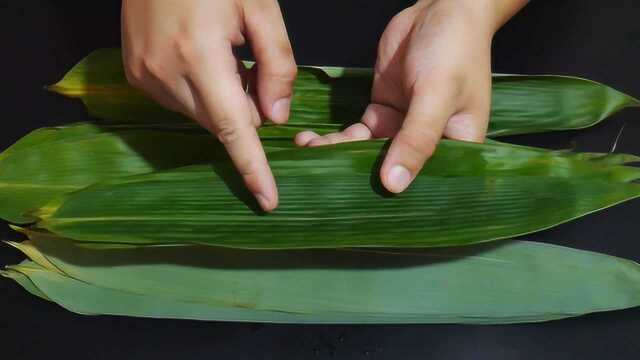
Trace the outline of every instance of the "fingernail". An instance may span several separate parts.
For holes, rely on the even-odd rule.
[[[288,119],[290,108],[291,100],[292,99],[289,97],[278,99],[273,105],[272,110],[272,121],[277,122],[284,122]]]
[[[265,195],[261,194],[255,194],[257,200],[259,204],[263,210],[268,212],[274,209],[273,208],[273,207],[270,200]]]
[[[399,193],[405,190],[409,185],[411,181],[411,174],[408,169],[403,166],[399,165],[394,165],[390,170],[387,177],[388,182],[387,187],[388,190],[394,193]]]

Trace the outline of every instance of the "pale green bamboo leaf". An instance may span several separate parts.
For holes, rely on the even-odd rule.
[[[340,314],[324,314],[316,317],[278,312],[256,311],[250,309],[217,307],[211,305],[176,301],[171,299],[139,295],[93,286],[56,273],[49,272],[34,264],[27,266],[14,266],[11,272],[0,273],[3,277],[8,273],[17,273],[21,274],[10,276],[21,285],[30,286],[29,282],[38,285],[37,291],[44,294],[63,307],[70,311],[84,315],[115,315],[157,318],[257,322],[284,323],[336,323],[345,322],[346,315]],[[371,323],[380,322],[375,317],[363,315],[357,319],[359,323]],[[28,283],[24,280],[28,277]]]
[[[45,258],[64,272],[16,268],[26,274],[48,297],[75,312],[137,316],[190,318],[206,320],[221,320],[300,323],[504,323],[545,321],[596,312],[640,306],[640,269],[637,263],[619,258],[547,244],[521,241],[471,247],[421,250],[317,250],[295,251],[246,251],[205,247],[159,248],[96,251],[77,248],[69,240],[36,236],[32,242],[18,245],[38,259]]]
[[[330,147],[276,152],[270,155],[270,163],[280,188],[280,206],[271,214],[260,214],[251,194],[246,190],[231,164],[223,162],[107,181],[68,195],[44,207],[36,215],[42,219],[37,226],[57,234],[83,242],[114,244],[200,244],[247,248],[298,248],[376,246],[407,246],[414,247],[460,245],[512,237],[544,229],[639,196],[640,185],[628,182],[640,178],[640,169],[584,159],[579,156],[509,145],[468,143],[443,141],[431,161],[406,192],[397,196],[386,194],[379,185],[377,165],[384,143],[379,140],[338,145]]]
[[[9,267],[4,270],[0,270],[0,276],[6,277],[15,281],[26,290],[33,295],[42,298],[42,299],[51,301],[29,278],[28,276]],[[20,266],[28,266],[33,262],[27,260],[20,264]],[[38,266],[37,264],[33,266]]]
[[[546,75],[496,75],[493,79],[493,101],[489,135],[494,136],[582,128],[591,126],[623,108],[640,106],[640,101],[596,82],[574,77]],[[50,88],[59,93],[82,99],[92,115],[104,119],[123,122],[164,122],[187,121],[181,115],[164,110],[128,85],[124,73],[119,49],[103,49],[93,53],[77,65],[58,83]],[[369,101],[372,76],[372,69],[301,66],[296,82],[289,124],[294,127],[314,129],[321,132],[330,131],[359,120]]]

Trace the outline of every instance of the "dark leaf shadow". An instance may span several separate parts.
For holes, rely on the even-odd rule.
[[[467,257],[478,256],[506,245],[508,241],[495,242],[473,246],[421,249],[395,249],[391,248],[379,249],[316,249],[294,250],[250,250],[202,246],[166,246],[123,249],[91,249],[75,246],[71,240],[53,238],[35,238],[34,243],[43,254],[77,266],[92,267],[107,267],[140,264],[170,264],[212,270],[284,270],[307,269],[332,269],[355,270],[405,268],[457,261]]]

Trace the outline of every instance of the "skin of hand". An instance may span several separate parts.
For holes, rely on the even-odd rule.
[[[291,98],[297,69],[281,12],[277,0],[122,0],[122,30],[123,60],[128,81],[164,106],[194,119],[211,132],[223,143],[246,185],[266,212],[272,210],[278,205],[278,195],[275,181],[256,131],[262,119],[268,119],[275,123],[285,123],[289,116]],[[242,46],[247,40],[250,44],[257,63],[249,72],[233,54],[234,47]],[[255,93],[247,93],[242,82],[255,82]]]
[[[298,146],[315,146],[376,138],[393,138],[380,171],[381,180],[386,189],[396,194],[405,190],[415,178],[434,151],[442,137],[466,141],[483,142],[487,131],[491,102],[491,44],[494,32],[528,2],[523,0],[422,0],[398,14],[390,22],[380,40],[374,76],[371,101],[360,121],[341,132],[321,136],[309,131],[299,133],[295,140]]]

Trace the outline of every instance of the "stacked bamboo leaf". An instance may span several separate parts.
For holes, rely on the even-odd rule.
[[[393,197],[377,181],[377,170],[387,142],[380,140],[295,150],[290,139],[300,129],[331,131],[357,119],[368,102],[371,70],[301,67],[295,86],[291,120],[287,126],[268,125],[259,131],[280,189],[280,207],[271,214],[261,213],[220,145],[210,135],[177,114],[165,111],[126,84],[118,49],[97,51],[71,70],[52,90],[83,100],[91,114],[104,120],[36,130],[0,154],[0,217],[23,227],[14,227],[29,239],[11,243],[30,259],[7,268],[1,274],[15,280],[28,291],[78,313],[238,321],[337,323],[500,323],[543,321],[640,305],[640,265],[624,259],[536,242],[503,240],[542,230],[640,196],[640,169],[627,165],[640,159],[632,155],[580,153],[547,150],[490,141],[483,145],[445,140],[407,192]],[[554,76],[494,75],[491,136],[581,128],[591,126],[624,107],[640,106],[638,101],[601,84],[577,78]]]
[[[573,77],[540,75],[510,75],[498,74],[493,76],[493,98],[489,136],[518,134],[583,128],[594,125],[623,108],[640,106],[640,101],[596,82]],[[64,95],[81,99],[87,107],[91,115],[115,123],[179,123],[194,126],[193,122],[179,114],[166,111],[127,84],[121,60],[121,52],[117,49],[103,49],[93,53],[73,68],[60,82],[49,88]],[[373,74],[371,69],[359,69],[303,66],[299,68],[291,108],[291,116],[287,127],[278,127],[283,131],[312,127],[319,132],[333,131],[358,120],[369,102]]]

